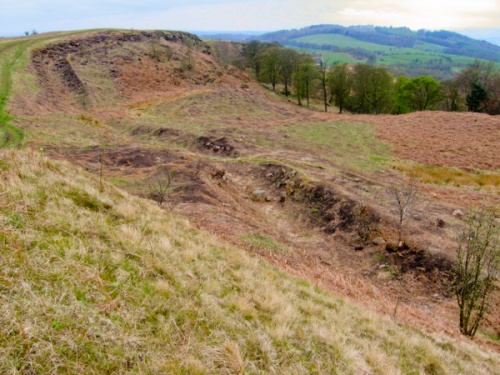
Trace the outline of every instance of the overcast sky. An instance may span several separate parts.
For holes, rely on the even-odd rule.
[[[422,28],[456,30],[491,28],[500,28],[500,0],[239,0],[29,0],[0,0],[1,21],[0,26],[0,35],[20,35],[25,31],[35,29],[40,32],[97,28],[171,29],[190,31],[270,31],[309,26],[314,24],[331,23],[348,26],[370,24],[384,26],[407,26],[415,30]]]

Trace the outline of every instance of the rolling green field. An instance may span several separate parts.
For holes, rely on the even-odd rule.
[[[381,45],[362,41],[346,36],[342,35],[330,34],[319,34],[295,39],[294,41],[301,43],[310,43],[319,45],[323,45],[336,46],[340,48],[361,48],[373,52],[383,52],[387,53],[391,51],[397,49],[394,47]]]
[[[341,52],[330,52],[319,49],[305,48],[299,48],[300,52],[311,54],[313,55],[320,54],[323,56],[324,61],[328,64],[346,63],[351,64],[356,64],[357,60],[345,53]]]
[[[410,64],[423,66],[431,61],[441,60],[443,64],[449,64],[451,67],[451,71],[458,71],[464,67],[473,63],[477,59],[470,57],[445,53],[446,47],[435,44],[418,41],[413,48],[399,48],[392,46],[387,46],[358,40],[348,36],[336,34],[317,34],[304,37],[293,39],[290,46],[305,52],[323,55],[325,61],[332,63],[354,63],[361,60],[353,58],[349,50],[358,49],[364,50],[376,55],[376,65],[393,65],[400,64],[405,65]],[[336,52],[326,50],[333,46],[339,47],[340,51]],[[312,48],[312,45],[317,45],[317,48]],[[495,64],[500,68],[500,63]]]

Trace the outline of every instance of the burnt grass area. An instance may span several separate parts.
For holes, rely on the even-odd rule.
[[[135,136],[146,135],[163,138],[173,138],[182,137],[190,134],[178,129],[162,127],[158,128],[151,127],[146,125],[142,125],[137,127],[131,131],[131,135]]]

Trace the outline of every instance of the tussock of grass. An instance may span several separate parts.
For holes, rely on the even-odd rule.
[[[491,172],[483,172],[479,171],[475,172],[469,172],[456,168],[417,164],[415,163],[393,163],[394,168],[410,176],[418,179],[423,182],[437,184],[442,184],[458,186],[464,186],[497,188],[500,187],[500,174]]]
[[[152,203],[129,195],[111,186],[100,192],[98,180],[66,164],[51,162],[38,153],[2,149],[0,176],[0,373],[139,373],[172,374],[352,374],[369,373],[392,374],[411,373],[458,374],[499,373],[498,355],[484,352],[472,345],[442,337],[429,337],[352,306],[302,281],[293,278],[238,249],[226,245],[209,234],[193,230],[187,223],[158,208]]]

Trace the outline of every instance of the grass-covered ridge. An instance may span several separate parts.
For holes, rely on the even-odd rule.
[[[0,373],[86,373],[285,374],[353,374],[368,373],[387,374],[414,373],[447,374],[497,373],[500,365],[497,355],[484,352],[471,345],[442,337],[430,337],[400,326],[385,318],[370,314],[309,284],[291,277],[238,249],[224,244],[210,234],[198,231],[149,202],[129,195],[108,184],[100,193],[98,180],[66,164],[49,161],[37,152],[0,150]]]
[[[14,40],[0,41],[0,147],[20,147],[23,143],[25,134],[22,130],[11,124],[12,117],[8,110],[8,102],[11,97],[13,90],[17,89],[20,73],[28,65],[30,51],[34,48],[54,39],[58,38],[62,35],[70,35],[73,33],[66,33],[64,34],[50,34],[28,38],[21,38]]]
[[[24,136],[23,132],[9,123],[12,118],[7,110],[7,105],[12,87],[12,75],[18,61],[24,50],[25,43],[16,44],[11,42],[9,43],[1,43],[0,46],[0,147],[9,146],[17,146],[21,144]]]

